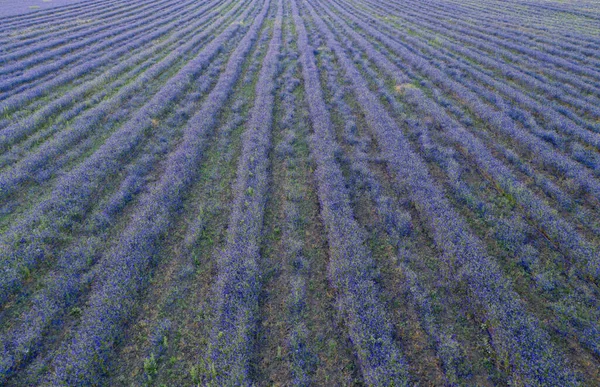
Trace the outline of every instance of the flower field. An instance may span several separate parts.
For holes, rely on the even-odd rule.
[[[141,0],[58,1],[39,10],[0,1],[0,386],[600,386],[600,3],[593,0]]]
[[[65,5],[73,4],[82,0],[0,0],[0,17],[20,15],[41,10],[45,10],[47,9]]]

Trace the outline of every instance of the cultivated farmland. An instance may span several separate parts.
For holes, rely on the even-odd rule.
[[[593,0],[86,0],[57,2],[50,8],[24,11],[0,1],[0,386],[600,386],[600,2]]]

